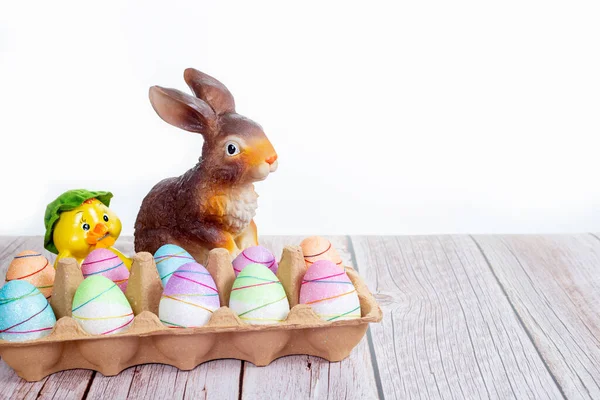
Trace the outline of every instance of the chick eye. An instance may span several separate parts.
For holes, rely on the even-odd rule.
[[[109,218],[107,214],[104,214],[103,216],[103,220],[106,222],[110,221],[109,220]]]
[[[240,149],[238,144],[236,142],[230,141],[226,143],[226,153],[228,156],[232,156],[236,155],[240,153]]]
[[[84,231],[88,231],[90,229],[90,225],[88,223],[84,223],[82,226],[82,228]]]

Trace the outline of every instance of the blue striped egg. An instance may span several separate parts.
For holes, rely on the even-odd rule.
[[[158,272],[162,282],[163,288],[166,287],[167,283],[174,272],[181,266],[190,262],[195,262],[195,259],[185,250],[177,245],[169,244],[165,244],[158,249],[154,255],[154,258]]]
[[[0,339],[4,340],[17,342],[38,339],[48,335],[52,330],[56,322],[56,319],[52,309],[44,296],[37,288],[27,281],[17,280],[6,283],[0,290]]]

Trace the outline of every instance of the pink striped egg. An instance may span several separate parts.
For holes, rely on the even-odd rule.
[[[320,260],[314,262],[308,269],[302,281],[300,292],[299,303],[310,305],[318,316],[324,320],[333,322],[343,320],[361,318],[361,313],[360,304],[356,290],[354,286],[343,268],[328,260]]]
[[[84,278],[97,275],[103,276],[114,282],[124,293],[127,287],[129,276],[129,271],[120,258],[110,250],[102,248],[99,248],[94,250],[86,257],[81,265],[81,268]]]
[[[253,263],[257,264],[261,264],[265,266],[275,274],[277,273],[278,265],[274,255],[269,250],[262,246],[253,246],[243,250],[234,260],[233,263],[234,272],[236,276],[248,265]]]

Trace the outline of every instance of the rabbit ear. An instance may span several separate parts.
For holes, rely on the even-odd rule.
[[[154,109],[161,118],[168,123],[175,126],[188,131],[200,133],[204,136],[210,135],[214,132],[214,128],[216,124],[216,116],[213,110],[206,102],[175,89],[169,89],[156,86],[152,86],[149,92],[149,98]]]
[[[227,88],[221,82],[210,76],[192,68],[189,68],[184,71],[184,79],[196,97],[197,97],[207,102],[213,109],[217,115],[235,111],[235,103],[233,97]]]

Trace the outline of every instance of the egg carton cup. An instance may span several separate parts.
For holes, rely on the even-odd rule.
[[[313,355],[332,361],[339,361],[347,357],[365,334],[369,323],[382,321],[382,311],[365,284],[353,268],[345,266],[345,271],[356,288],[361,306],[361,318],[329,322],[320,319],[309,305],[298,304],[300,286],[306,269],[301,247],[287,246],[283,251],[277,275],[284,288],[290,304],[290,313],[283,322],[271,325],[252,325],[244,322],[225,305],[215,311],[206,325],[195,328],[167,328],[158,318],[158,306],[163,289],[152,254],[144,252],[137,253],[134,257],[126,294],[136,317],[128,329],[121,333],[103,336],[88,334],[71,316],[72,301],[77,287],[84,279],[75,258],[61,259],[58,264],[52,297],[50,302],[58,320],[52,332],[44,338],[23,342],[0,341],[0,357],[26,381],[37,381],[55,372],[80,368],[98,371],[106,376],[115,375],[132,366],[150,363],[166,364],[188,371],[207,361],[230,358],[248,361],[258,366],[265,366],[280,357],[291,355]],[[228,304],[231,290],[235,278],[229,253],[223,249],[214,249],[209,254],[206,267],[217,285],[221,304]]]

